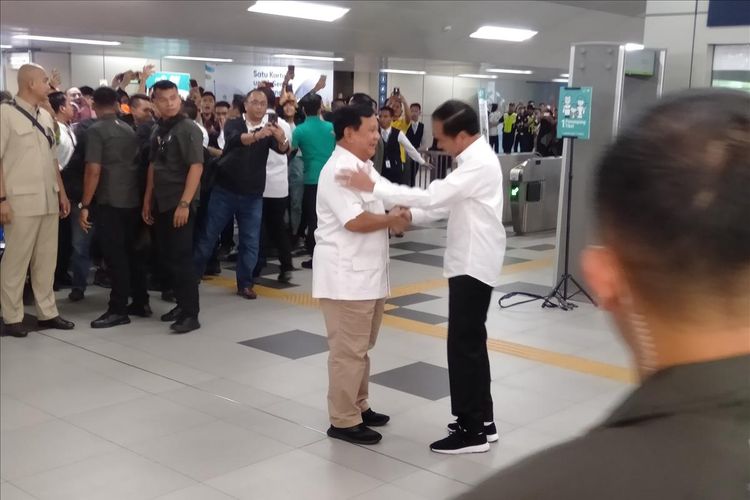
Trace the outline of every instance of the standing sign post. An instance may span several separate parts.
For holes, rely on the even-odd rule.
[[[511,292],[500,298],[499,304],[502,308],[506,308],[538,300],[543,300],[542,307],[558,307],[562,310],[568,311],[578,307],[570,300],[579,293],[583,293],[595,306],[597,304],[590,295],[569,272],[570,221],[571,215],[574,143],[575,139],[587,140],[590,138],[591,118],[592,87],[566,87],[560,89],[558,111],[557,136],[569,140],[568,161],[565,252],[564,271],[556,285],[550,293],[544,296],[522,292]],[[531,297],[531,299],[518,302],[505,306],[502,301],[517,295]],[[577,287],[578,291],[568,295],[568,281]]]

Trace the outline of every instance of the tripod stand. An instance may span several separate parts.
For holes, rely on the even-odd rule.
[[[569,142],[568,181],[566,212],[566,229],[564,263],[564,271],[556,285],[550,293],[545,296],[524,292],[511,292],[501,297],[498,303],[503,309],[543,299],[542,308],[559,308],[566,311],[574,309],[579,306],[570,300],[580,293],[586,296],[591,303],[597,305],[590,295],[569,272],[570,221],[571,217],[574,142],[575,138],[568,137]],[[503,305],[503,301],[516,296],[530,297],[529,299],[516,302],[509,305]],[[576,286],[577,291],[569,295],[569,282]]]

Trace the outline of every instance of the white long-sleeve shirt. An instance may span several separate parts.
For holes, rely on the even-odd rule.
[[[60,140],[57,149],[57,156],[60,170],[64,169],[71,158],[77,143],[76,138],[70,126],[62,122],[58,122],[60,129]]]
[[[502,220],[503,197],[502,188],[502,174],[498,158],[484,138],[480,137],[457,157],[457,166],[445,179],[433,181],[426,190],[393,184],[382,178],[376,182],[373,195],[389,203],[411,207],[413,223],[448,218],[447,237],[447,246],[444,258],[444,276],[448,278],[464,275],[468,275],[493,287],[499,285],[506,244],[506,235]]]
[[[426,162],[417,150],[411,143],[403,132],[399,130],[398,136],[398,140],[399,144],[403,147],[406,153],[409,157],[420,165],[426,164]],[[391,132],[392,126],[387,129],[381,129],[381,136],[383,139],[384,143],[388,143],[388,138]]]

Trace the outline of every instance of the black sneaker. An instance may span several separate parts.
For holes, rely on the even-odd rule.
[[[484,423],[484,432],[488,442],[491,443],[497,442],[499,440],[499,436],[494,422],[488,423]],[[458,422],[454,422],[447,425],[447,429],[451,434],[458,431],[460,427],[459,426]]]
[[[451,434],[447,437],[430,445],[430,449],[434,452],[438,453],[455,455],[459,454],[476,453],[481,453],[486,452],[491,448],[484,433],[472,434],[460,427],[459,430]]]
[[[81,301],[85,298],[84,291],[78,288],[73,288],[69,294],[68,297],[71,302],[77,302]]]
[[[179,334],[183,334],[199,329],[201,326],[196,317],[185,316],[180,318],[174,323],[170,327],[173,332]]]
[[[364,425],[374,427],[378,427],[386,425],[389,421],[390,417],[386,415],[377,413],[372,410],[373,409],[369,409],[361,413]]]
[[[133,303],[128,306],[127,311],[128,315],[136,316],[144,318],[152,317],[153,312],[149,304],[140,305]]]
[[[97,329],[110,328],[116,326],[128,324],[131,322],[127,315],[118,314],[110,311],[107,311],[97,319],[91,322],[91,328]]]
[[[17,323],[9,324],[4,323],[0,324],[0,336],[6,336],[20,338],[24,338],[28,336],[29,331],[26,325],[21,322]]]
[[[178,305],[171,310],[167,313],[161,316],[161,321],[166,322],[172,322],[177,321],[180,316],[181,316],[182,310]]]
[[[360,424],[356,426],[348,428],[338,428],[331,425],[327,431],[327,435],[332,438],[338,439],[355,444],[370,445],[377,444],[382,438],[381,434],[369,428],[363,424]]]

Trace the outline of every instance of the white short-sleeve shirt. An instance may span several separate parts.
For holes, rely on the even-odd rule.
[[[365,211],[375,214],[385,214],[384,204],[370,193],[362,193],[351,190],[336,180],[336,176],[343,171],[359,168],[365,169],[376,183],[380,176],[369,161],[364,162],[343,147],[337,146],[322,170],[318,184],[317,201],[318,226],[315,233],[316,243],[313,260],[313,297],[337,300],[372,300],[386,298],[389,293],[388,265],[389,259],[388,229],[367,233],[358,233],[347,230],[344,226]]]
[[[288,178],[288,158],[286,154],[280,154],[270,149],[267,161],[266,176],[266,183],[264,193],[264,198],[282,198],[287,197],[289,193]],[[291,145],[292,137],[291,128],[285,120],[279,119],[277,123],[279,127],[283,130],[287,140]],[[263,124],[267,123],[268,115],[263,120]]]

